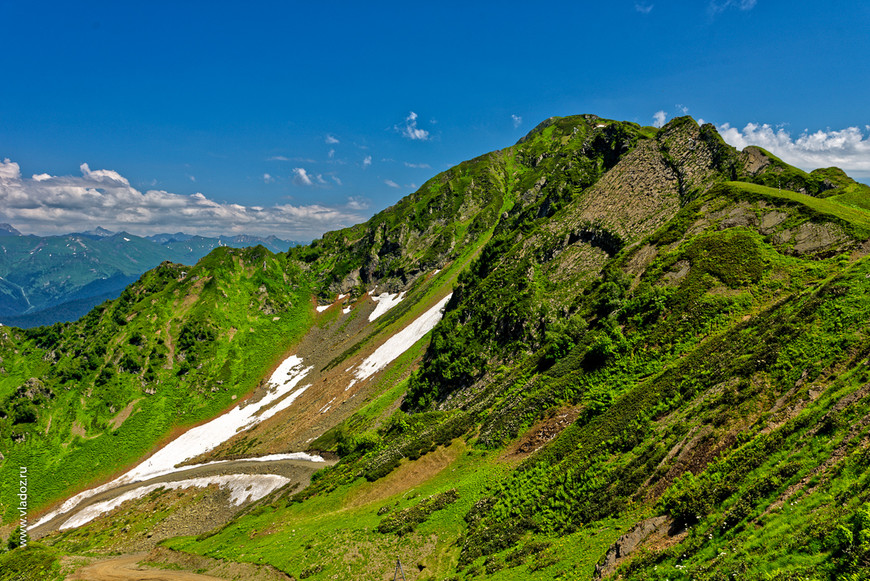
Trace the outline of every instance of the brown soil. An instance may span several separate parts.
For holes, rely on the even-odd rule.
[[[152,581],[223,581],[219,578],[184,571],[155,569],[151,567],[143,567],[138,564],[146,555],[139,555],[131,555],[99,561],[82,568],[72,575],[67,577],[67,581],[118,581],[129,580]]]
[[[271,566],[227,561],[171,550],[163,547],[159,547],[151,551],[142,563],[152,563],[179,567],[186,570],[200,571],[217,577],[239,581],[287,581],[294,579]]]
[[[132,412],[133,408],[142,398],[139,398],[132,401],[114,417],[108,422],[112,427],[112,429],[116,430],[128,419]]]
[[[383,500],[411,489],[425,482],[440,473],[458,459],[466,451],[467,446],[464,440],[458,438],[447,447],[439,447],[433,452],[426,454],[415,461],[402,460],[401,464],[387,476],[372,483],[366,483],[359,487],[345,500],[345,508],[353,508]]]
[[[503,456],[506,460],[515,457],[525,457],[539,449],[556,437],[559,433],[576,420],[583,406],[574,406],[559,410],[551,417],[536,424],[513,446],[508,448]]]
[[[207,462],[211,460],[307,450],[312,441],[350,416],[370,399],[380,393],[384,387],[378,385],[383,371],[353,384],[355,368],[389,338],[444,297],[435,296],[425,303],[414,305],[412,317],[403,317],[403,322],[378,330],[378,325],[389,316],[389,312],[373,323],[368,322],[368,315],[375,309],[375,302],[365,295],[350,305],[353,310],[347,314],[341,314],[337,305],[321,314],[322,318],[335,317],[328,322],[313,326],[309,332],[288,355],[296,354],[312,369],[299,385],[311,384],[302,395],[284,411],[244,432],[240,433],[209,453],[193,459],[191,463]],[[362,347],[337,364],[333,359],[337,355],[353,349],[362,343]],[[263,385],[251,396],[250,401],[263,397],[269,388]],[[405,376],[391,377],[391,382],[401,381]],[[333,308],[339,313],[331,314]]]

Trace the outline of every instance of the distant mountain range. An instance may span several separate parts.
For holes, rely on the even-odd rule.
[[[101,227],[90,231],[56,236],[24,235],[10,224],[0,224],[0,323],[22,327],[30,327],[77,319],[101,302],[118,296],[127,285],[139,278],[141,274],[167,260],[178,263],[193,264],[216,247],[225,246],[239,248],[261,245],[274,252],[282,252],[301,242],[281,240],[274,236],[264,238],[244,235],[211,238],[183,233],[164,233],[143,237],[123,232],[112,232]]]

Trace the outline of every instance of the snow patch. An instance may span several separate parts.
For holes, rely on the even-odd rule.
[[[451,297],[452,293],[446,296],[434,306],[384,343],[359,365],[355,372],[355,379],[360,380],[366,379],[380,370],[393,361],[418,341],[440,321],[443,315],[443,309]]]
[[[336,398],[334,397],[326,404],[320,409],[319,413],[323,414],[324,413],[330,409],[331,405],[335,400]]]
[[[290,480],[282,476],[274,475],[252,475],[240,474],[189,479],[180,481],[153,484],[140,487],[126,492],[115,498],[88,506],[66,521],[58,528],[62,530],[74,528],[83,525],[97,517],[112,510],[127,501],[141,498],[154,491],[161,488],[169,490],[184,489],[194,487],[206,487],[213,484],[217,484],[222,488],[230,490],[230,500],[233,505],[238,506],[247,501],[256,501],[276,489],[287,484]]]
[[[343,309],[342,308],[342,313],[345,314],[349,314],[351,311],[351,307],[349,306]]]
[[[147,480],[182,470],[187,470],[195,466],[175,467],[179,464],[214,449],[237,433],[271,417],[291,404],[309,385],[293,391],[297,384],[311,371],[312,367],[304,367],[301,357],[293,355],[284,360],[270,377],[269,382],[273,389],[258,402],[239,406],[205,424],[192,428],[168,444],[142,463],[113,481],[75,495],[66,501],[57,509],[47,514],[32,526],[38,526],[74,508],[84,499],[122,485]],[[277,404],[258,415],[263,410],[275,402]]]
[[[371,296],[371,299],[376,302],[376,306],[373,312],[369,316],[369,322],[373,321],[391,309],[404,299],[405,294],[404,290],[403,292],[396,294],[383,293],[377,296]]]
[[[317,306],[316,308],[317,312],[322,312],[328,309],[328,308],[333,305],[327,305],[323,306]]]

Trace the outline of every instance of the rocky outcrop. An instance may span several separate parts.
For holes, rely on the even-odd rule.
[[[622,536],[610,547],[605,555],[596,566],[594,578],[599,579],[611,574],[621,562],[639,547],[651,534],[664,529],[668,523],[668,516],[657,516],[645,520],[638,523]]]

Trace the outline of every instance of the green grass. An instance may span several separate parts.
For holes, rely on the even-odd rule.
[[[784,199],[799,203],[815,211],[826,215],[835,217],[858,228],[858,234],[863,237],[870,235],[870,210],[867,206],[870,201],[866,195],[862,194],[853,195],[844,199],[837,196],[830,198],[818,198],[796,192],[740,182],[727,182],[728,186],[737,190],[764,197]]]
[[[65,577],[61,573],[60,563],[58,559],[60,555],[54,550],[39,543],[29,543],[27,547],[13,550],[0,555],[0,581],[59,581]]]

